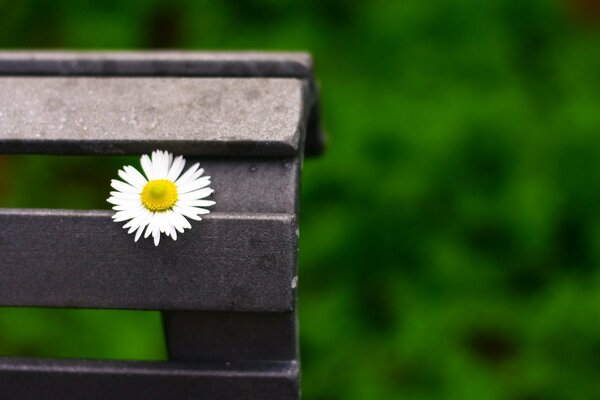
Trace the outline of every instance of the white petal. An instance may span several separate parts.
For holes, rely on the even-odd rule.
[[[143,232],[145,227],[144,225],[140,225],[137,230],[134,240],[136,242],[138,241],[141,236]]]
[[[168,153],[160,151],[161,150],[157,150],[152,153],[152,162],[154,170],[155,175],[154,179],[166,179],[168,172],[169,168]]]
[[[143,155],[140,160],[142,167],[143,170],[148,180],[153,180],[155,179],[155,175],[152,161],[148,155]]]
[[[175,182],[175,184],[179,186],[184,184],[197,172],[200,165],[198,162],[191,167],[182,175]],[[199,170],[203,172],[202,168]]]
[[[133,206],[139,204],[140,202],[139,198],[133,199],[124,199],[116,197],[111,197],[106,200],[106,201],[111,204],[116,205],[129,205]]]
[[[165,179],[167,176],[171,165],[172,159],[172,154],[166,151],[162,151],[162,166],[164,173]]]
[[[133,210],[121,211],[119,211],[114,214],[113,219],[116,222],[121,222],[127,220],[132,219],[139,215],[142,211],[143,210],[137,209]]]
[[[167,178],[169,169],[170,168],[169,157],[169,153],[165,151],[161,153],[161,176],[165,179]]]
[[[153,212],[151,217],[146,229],[144,236],[144,238],[145,238],[149,237],[152,232],[154,228],[156,216],[157,213]]]
[[[139,208],[139,203],[132,203],[130,204],[122,204],[113,206],[112,209],[116,211],[122,211],[135,210]]]
[[[127,193],[116,191],[111,191],[110,194],[112,197],[120,199],[131,199],[131,200],[140,198],[140,194],[138,193]]]
[[[158,156],[158,151],[153,151],[150,156],[151,162],[152,164],[152,168],[154,175],[153,179],[157,179],[157,178],[160,173],[158,160],[159,154]]]
[[[138,226],[143,226],[147,225],[150,220],[152,216],[152,213],[146,209],[142,212],[137,216],[133,219],[126,223],[122,228],[126,228],[131,227],[131,229],[137,229]],[[130,233],[132,232],[131,230]]]
[[[187,180],[180,182],[181,187],[182,186],[186,186],[185,185],[196,180],[204,173],[204,169],[201,168],[198,170],[193,174],[187,178]]]
[[[169,170],[167,178],[168,179],[174,183],[181,173],[185,165],[185,160],[182,156],[178,156],[174,161],[170,169]]]
[[[164,153],[166,154],[168,159],[168,163],[167,174],[171,167],[173,162],[173,154],[169,152],[165,151]]]
[[[179,232],[183,233],[185,228],[186,229],[191,229],[191,225],[187,219],[182,215],[178,213],[173,211],[169,211],[169,216],[175,227]]]
[[[158,218],[159,224],[159,229],[161,233],[165,233],[169,227],[168,223],[165,218],[165,214],[164,212],[160,212],[159,214],[158,212],[159,220]]]
[[[111,186],[115,189],[121,192],[135,194],[139,192],[140,191],[136,188],[130,185],[118,180],[111,180]]]
[[[208,214],[211,212],[207,209],[206,209],[198,207],[190,207],[182,204],[178,204],[179,207],[186,210],[187,212],[192,213],[203,215],[204,214]]]
[[[132,175],[124,170],[119,170],[118,173],[119,177],[120,177],[128,184],[132,186],[141,191],[144,187],[144,183],[142,183],[138,180],[136,179],[137,177]]]
[[[129,176],[132,180],[136,182],[138,186],[140,186],[143,188],[148,181],[147,180],[137,169],[131,166],[126,166],[122,168]]]
[[[160,158],[160,154],[158,150],[151,152],[151,158],[154,174],[155,174],[154,179],[159,179],[159,178],[161,174],[159,158]]]
[[[164,212],[163,213],[163,223],[165,231],[165,232],[169,232],[172,225],[172,223],[169,217],[168,218],[168,213]]]
[[[119,169],[117,173],[121,179],[126,183],[132,186],[136,187],[137,185],[130,181],[130,179],[128,175],[125,171]]]
[[[211,181],[210,180],[210,176],[206,176],[201,178],[194,181],[188,182],[183,185],[178,186],[178,192],[181,193],[186,193],[203,188],[209,185],[210,185]]]
[[[131,215],[132,213],[135,214],[136,212],[135,208],[130,210],[124,210],[118,211],[112,215],[111,219],[116,220],[117,218],[121,219],[124,216]],[[135,217],[135,215],[131,217],[131,218]],[[128,219],[130,218],[125,218]]]
[[[178,204],[183,205],[181,206],[196,207],[208,207],[213,205],[216,204],[215,201],[209,200],[200,200],[202,199],[196,200],[180,200],[182,199],[178,200]]]
[[[199,190],[181,194],[180,193],[179,198],[182,200],[195,200],[202,199],[208,196],[214,192],[214,190],[210,188],[204,188]]]
[[[182,207],[188,210],[188,212],[193,212],[199,215],[205,215],[210,213],[210,210],[204,208],[194,207],[188,207],[184,206]]]
[[[182,215],[191,219],[200,221],[201,219],[193,209],[186,207],[182,207],[178,205],[175,205],[173,209],[176,212],[182,214]]]
[[[158,246],[160,239],[160,227],[158,223],[159,222],[155,223],[153,228],[152,235],[154,239],[154,242],[155,246]],[[157,212],[155,215],[159,215]]]

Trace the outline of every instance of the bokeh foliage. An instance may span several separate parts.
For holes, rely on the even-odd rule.
[[[324,125],[331,137],[325,157],[305,162],[301,219],[300,306],[304,399],[587,399],[599,397],[600,301],[600,60],[599,9],[592,0],[413,0],[216,2],[212,1],[0,1],[0,48],[147,48],[307,50],[313,53],[322,91]],[[155,314],[111,314],[7,310],[0,312],[0,348],[5,353],[161,358],[159,324]],[[96,162],[85,158],[0,157],[0,206],[104,207],[104,183],[114,172],[117,161]],[[59,335],[31,335],[32,330],[56,330],[65,314],[67,330]],[[123,341],[109,341],[99,325],[113,325]]]

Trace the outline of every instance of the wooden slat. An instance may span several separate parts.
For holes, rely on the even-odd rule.
[[[212,208],[216,211],[228,212],[292,213],[296,213],[298,209],[298,204],[300,165],[299,159],[257,159],[247,159],[230,158],[226,159],[187,159],[189,166],[198,161],[205,170],[205,174],[212,177],[211,186],[216,192],[210,197],[218,203]]]
[[[306,130],[307,107],[306,82],[296,79],[153,78],[37,77],[0,77],[0,153],[110,154],[138,154],[160,148],[187,155],[210,156],[257,156],[280,157],[297,155]]]
[[[0,399],[36,400],[75,400],[79,399],[94,400],[119,399],[168,400],[179,399],[294,400],[299,398],[298,379],[298,366],[296,362],[255,363],[236,365],[229,363],[211,364],[163,362],[129,362],[74,360],[51,360],[0,358]]]
[[[298,206],[298,186],[300,170],[300,161],[296,158],[190,158],[186,158],[186,169],[198,162],[205,171],[204,175],[212,177],[211,187],[216,191],[210,196],[217,204],[210,209],[214,211],[240,213],[296,213]],[[20,171],[28,161],[27,156],[13,156],[8,163],[3,163],[4,173],[8,172],[9,176],[20,177]],[[72,179],[71,172],[63,169],[55,168],[51,172],[56,174],[57,178]],[[106,199],[111,189],[108,177],[104,183]],[[142,170],[138,157],[130,163],[136,168]],[[119,180],[116,167],[113,177]],[[98,163],[104,162],[97,158]]]
[[[191,311],[171,311],[163,312],[163,316],[169,359],[183,361],[241,361],[264,360],[293,360],[298,358],[296,312],[276,313],[219,312]]]
[[[318,94],[313,75],[313,62],[309,54],[300,52],[217,52],[173,51],[119,52],[18,51],[0,51],[0,75],[11,76],[85,76],[124,77],[145,76],[154,77],[158,76],[183,77],[251,77],[298,78],[306,81],[309,88],[309,122],[306,137],[305,152],[307,156],[319,155],[322,151],[325,141],[320,125]]]
[[[173,51],[122,52],[15,51],[2,51],[0,55],[0,75],[71,75],[88,76],[92,75],[113,76],[209,76],[232,77],[285,77],[312,78],[312,60],[309,54],[300,52],[195,52]]]
[[[142,239],[137,243],[117,224],[110,219],[111,211],[77,211],[2,209],[0,213],[0,305],[145,309],[279,312],[291,310],[294,305],[295,291],[293,283],[296,272],[297,238],[295,217],[290,214],[235,214],[211,213],[200,223],[192,221],[193,228],[181,235],[176,241],[163,237],[159,247],[155,247],[150,239]]]

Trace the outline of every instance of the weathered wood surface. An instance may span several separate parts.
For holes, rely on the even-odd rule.
[[[234,363],[195,363],[112,361],[26,359],[7,358],[0,358],[0,399],[36,400],[64,400],[81,399],[92,400],[125,399],[164,400],[184,399],[289,400],[298,399],[298,364],[293,361],[286,362]]]
[[[186,155],[191,163],[196,155],[213,179],[215,206],[212,213],[174,241],[165,237],[158,249],[148,240],[138,243],[111,219],[108,211],[0,210],[0,305],[147,309],[162,310],[170,362],[134,362],[0,358],[0,398],[63,400],[75,398],[98,399],[116,398],[173,399],[299,399],[299,380],[296,311],[297,210],[302,156],[319,154],[323,146],[318,105],[318,90],[314,82],[311,57],[303,53],[133,52],[0,52],[0,153],[91,154],[140,154],[159,148]]]
[[[0,153],[113,154],[137,154],[151,151],[157,148],[170,150],[178,154],[205,156],[295,156],[305,135],[307,110],[306,83],[296,79],[251,78],[247,79],[203,78],[133,78],[57,77],[0,77]]]
[[[296,220],[292,214],[234,214],[212,213],[199,223],[192,221],[193,228],[180,235],[177,241],[164,237],[158,248],[148,239],[135,243],[132,236],[111,220],[109,211],[15,210],[0,210],[0,305],[142,309],[281,312],[292,310],[294,306],[297,247]]]
[[[277,78],[295,78],[303,80],[307,84],[308,92],[306,106],[308,113],[307,129],[304,149],[307,156],[319,155],[323,150],[325,140],[320,124],[318,97],[318,89],[313,77],[313,62],[309,54],[300,52],[285,53],[281,52],[211,52],[177,51],[123,52],[17,51],[0,51],[0,76],[64,76],[139,77],[143,76],[154,77],[199,77],[248,78],[252,77]],[[78,148],[70,148],[68,152],[77,152]]]
[[[188,159],[188,165],[198,161],[205,170],[205,174],[212,176],[211,186],[216,192],[210,197],[218,203],[212,209],[219,212],[284,213],[294,213],[298,212],[299,192],[298,188],[300,177],[300,163],[299,159],[287,158],[282,159],[274,158],[261,159],[255,158],[233,159]]]

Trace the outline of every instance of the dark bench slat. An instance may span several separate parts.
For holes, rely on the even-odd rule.
[[[298,358],[296,312],[276,313],[208,312],[196,311],[170,311],[163,313],[164,328],[169,355],[169,359],[183,361],[241,361],[264,360],[293,360]]]
[[[242,159],[187,159],[189,167],[197,160],[205,170],[207,175],[213,176],[211,186],[216,192],[210,197],[217,202],[214,208],[224,212],[294,213],[298,210],[298,185],[300,170],[300,160],[296,158],[274,159],[270,158]]]
[[[216,191],[210,197],[217,203],[212,209],[216,211],[232,213],[296,213],[298,206],[298,193],[297,184],[300,171],[300,160],[296,158],[206,158],[200,159],[186,158],[186,170],[198,161],[205,170],[204,174],[212,177],[211,188]],[[11,174],[18,176],[22,163],[26,156],[13,156],[8,165]],[[108,197],[111,190],[108,177],[105,182],[105,197],[97,200],[101,201]],[[141,171],[138,157],[132,163],[134,167]],[[119,179],[116,167],[112,178]]]
[[[112,222],[109,211],[32,210],[13,209],[0,209],[0,305],[142,309],[280,312],[293,310],[295,291],[292,284],[296,271],[297,238],[295,217],[290,214],[236,214],[212,213],[181,235],[176,242],[163,237],[158,248],[148,239],[135,243],[119,224]]]
[[[72,360],[55,360],[0,358],[0,398],[5,399],[34,400],[70,400],[76,398],[84,398],[88,400],[123,399],[163,400],[184,399],[291,400],[298,398],[298,367],[296,362],[252,363],[242,365],[209,363],[201,364],[193,363]]]
[[[95,154],[139,154],[159,148],[170,150],[178,154],[204,156],[255,156],[284,157],[297,155],[307,127],[303,122],[308,112],[306,82],[296,79],[151,78],[39,77],[0,77],[0,153]]]
[[[92,52],[38,51],[34,52],[20,51],[0,51],[0,74],[9,75],[80,75],[125,76],[206,76],[229,77],[283,77],[312,78],[312,60],[309,54],[300,52],[283,53],[279,52],[178,52],[171,51],[133,52]]]

